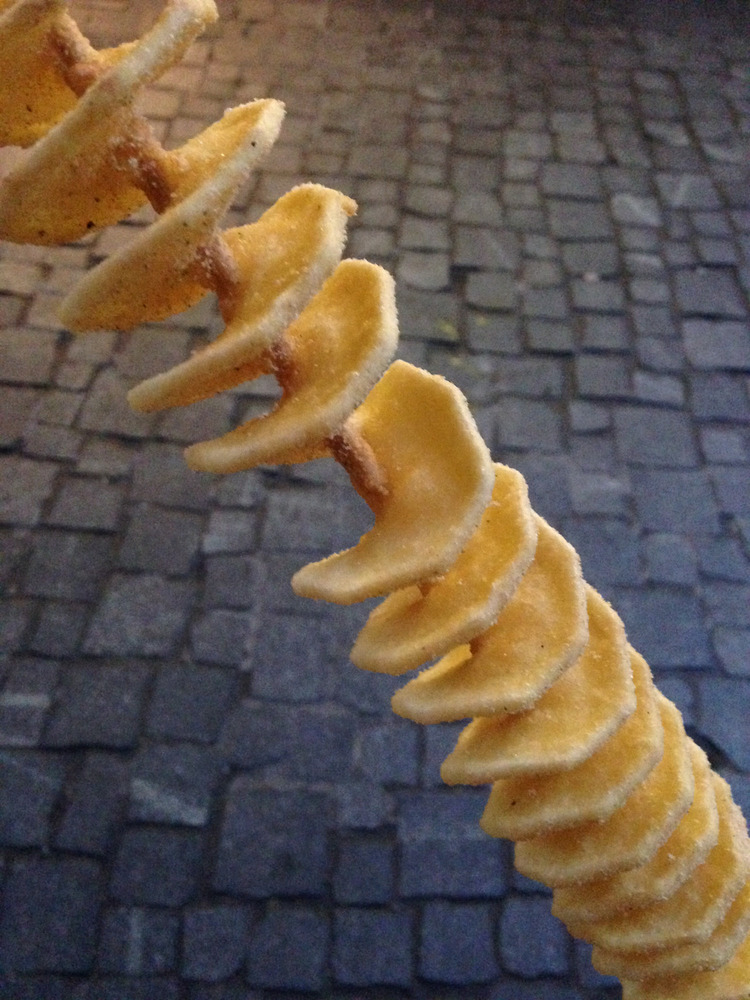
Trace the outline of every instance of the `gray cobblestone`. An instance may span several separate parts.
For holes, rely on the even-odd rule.
[[[64,810],[61,817],[55,841],[56,846],[66,851],[98,855],[105,855],[112,847],[115,841],[117,828],[125,814],[128,791],[129,771],[127,763],[117,755],[89,751],[81,769],[68,788]]]
[[[239,970],[245,957],[248,919],[243,907],[231,905],[216,905],[190,909],[185,913],[183,925],[183,951],[182,972],[187,979],[214,982],[226,979]],[[256,943],[260,934],[256,932]]]
[[[325,885],[326,863],[326,832],[328,801],[324,795],[311,792],[277,792],[254,788],[248,776],[239,776],[234,779],[229,789],[212,884],[217,891],[262,898],[274,895],[322,895]]]
[[[543,897],[529,897],[507,900],[504,905],[499,928],[500,951],[504,966],[510,972],[527,977],[546,975],[564,975],[569,969],[569,948],[568,937],[563,924],[550,914],[548,900]]]
[[[31,972],[88,973],[92,967],[96,943],[95,930],[102,899],[102,873],[99,863],[81,858],[24,858],[17,861],[10,872],[4,891],[4,907],[0,928],[4,965],[8,971]]]
[[[412,977],[412,921],[407,913],[396,913],[384,910],[350,908],[337,910],[334,915],[333,971],[335,979],[342,984],[350,986],[384,985],[393,986],[408,986]]]
[[[460,985],[490,981],[498,975],[498,968],[493,945],[493,933],[490,908],[486,904],[432,902],[425,905],[422,920],[422,935],[420,945],[420,974],[429,981]]]
[[[173,971],[176,965],[179,919],[175,913],[156,909],[140,908],[118,908],[105,911],[98,951],[97,967],[105,973],[132,976],[155,975]]]
[[[198,831],[163,828],[133,827],[125,830],[119,844],[110,881],[110,894],[116,900],[124,904],[174,907],[189,903],[195,896],[201,871],[201,835]]]

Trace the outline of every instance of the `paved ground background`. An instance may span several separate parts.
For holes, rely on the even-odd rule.
[[[454,728],[421,730],[390,716],[390,681],[356,672],[346,657],[364,610],[329,608],[295,599],[287,583],[296,566],[354,540],[369,521],[341,474],[327,464],[214,479],[186,471],[180,449],[267,407],[272,386],[250,385],[189,411],[150,418],[128,412],[125,387],[177,360],[219,326],[210,300],[157,329],[75,340],[58,327],[54,306],[87,267],[130,238],[145,215],[78,245],[53,250],[5,246],[0,251],[0,649],[0,998],[242,1000],[298,996],[577,1000],[619,996],[551,917],[541,888],[512,875],[507,845],[483,838],[475,825],[485,794],[440,787],[437,766],[457,733]],[[276,151],[237,199],[230,222],[247,221],[300,179],[316,179],[350,192],[361,205],[348,250],[384,263],[398,275],[403,356],[449,376],[465,391],[495,455],[525,472],[535,506],[580,549],[588,578],[617,604],[631,636],[746,810],[750,812],[750,362],[750,103],[747,8],[739,4],[298,2],[220,1],[223,21],[145,96],[164,141],[175,145],[241,100],[271,94],[287,101],[288,117]],[[73,6],[95,42],[110,43],[148,23],[155,5],[94,1]]]

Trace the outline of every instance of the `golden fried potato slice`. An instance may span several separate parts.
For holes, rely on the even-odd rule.
[[[714,971],[707,971],[683,974],[676,974],[650,978],[644,981],[623,981],[623,1000],[747,1000],[750,995],[750,933],[744,940],[728,963]]]
[[[608,820],[586,824],[518,843],[515,849],[515,865],[523,874],[554,887],[575,884],[636,867],[647,862],[664,842],[688,810],[694,794],[694,780],[687,740],[679,711],[657,691],[657,696],[664,733],[664,753],[662,759],[625,802]]]
[[[624,628],[618,616],[597,592],[586,584],[589,640],[582,655],[539,700],[533,709],[517,715],[474,719],[460,734],[456,747],[443,763],[441,775],[446,783],[482,784],[513,775],[550,773],[575,766],[595,752],[635,710],[636,700]]]
[[[719,839],[707,859],[671,897],[653,905],[619,914],[607,920],[583,923],[568,923],[569,930],[577,936],[608,949],[616,951],[637,951],[676,947],[704,942],[711,936],[725,916],[750,874],[750,843],[742,813],[732,799],[730,789],[724,780],[714,773],[713,779],[719,816]]]
[[[664,735],[650,671],[642,657],[631,648],[630,655],[637,700],[636,710],[598,751],[577,767],[548,775],[523,776],[501,780],[494,785],[479,825],[491,836],[522,840],[554,830],[607,819],[656,765],[663,755]]]
[[[296,594],[347,604],[441,575],[452,565],[475,529],[490,498],[494,480],[494,465],[460,390],[446,380],[401,361],[395,361],[343,428],[347,447],[360,450],[364,463],[368,457],[382,473],[387,492],[379,494],[361,481],[358,487],[375,512],[375,526],[353,547],[300,569],[291,581]]]
[[[76,104],[78,97],[66,81],[57,62],[53,57],[51,39],[61,29],[67,33],[74,26],[67,14],[65,0],[24,0],[15,4],[7,0],[0,7],[0,124],[0,145],[30,146],[40,138]]]
[[[580,656],[588,639],[586,596],[578,555],[572,547],[540,517],[534,515],[538,536],[534,559],[509,602],[505,605],[495,623],[468,646],[457,647],[398,691],[391,704],[396,713],[421,723],[434,723],[480,716],[496,716],[520,712],[530,708],[542,695]]]
[[[552,912],[566,922],[605,919],[623,911],[650,905],[671,896],[706,859],[718,842],[719,820],[711,769],[705,754],[689,739],[688,744],[694,776],[695,790],[692,804],[672,834],[645,865],[573,887],[555,889]]]
[[[634,952],[611,951],[597,946],[593,949],[592,962],[598,971],[625,979],[644,980],[667,975],[718,969],[731,959],[750,929],[750,881],[747,881],[731,905],[725,917],[705,942],[680,945],[665,949]]]
[[[102,303],[95,317],[96,325],[129,327],[143,316],[165,316],[188,307],[206,292],[190,266],[213,239],[224,247],[240,274],[241,297],[224,332],[184,362],[135,386],[127,396],[132,408],[144,412],[190,404],[269,371],[269,351],[339,263],[344,243],[347,218],[357,209],[355,203],[340,192],[313,184],[305,184],[291,190],[270,207],[256,223],[214,237],[215,221],[204,216],[206,192],[203,188],[160,218],[133,247],[108,259],[78,287],[85,288],[84,301],[75,303],[76,313],[87,318],[102,291],[95,274],[119,258],[121,267],[110,266],[101,281],[116,295],[109,317],[102,316],[108,305]],[[137,298],[132,295],[134,267],[136,275]]]
[[[391,595],[373,611],[357,639],[351,653],[351,660],[360,668],[394,675],[401,674],[472,639],[495,620],[502,606],[509,600],[533,558],[538,532],[537,524],[529,502],[525,479],[515,470],[499,464],[495,466],[495,481],[492,497],[476,530],[454,564],[445,575],[426,588],[410,587]]]
[[[192,446],[185,453],[189,467],[215,473],[236,471],[263,463],[281,464],[303,462],[327,453],[326,440],[336,433],[382,374],[395,352],[398,335],[394,282],[387,270],[363,260],[343,260],[315,297],[284,334],[278,349],[270,353],[281,356],[278,375],[283,387],[283,397],[270,413],[251,421],[214,440]]]
[[[217,16],[213,0],[173,0],[150,31],[84,93],[72,110],[6,175],[0,194],[0,238],[13,242],[47,244],[76,240],[93,229],[114,223],[137,209],[147,199],[144,190],[160,170],[161,159],[167,156],[155,140],[145,122],[132,109],[135,93],[177,61],[195,37]],[[137,172],[142,186],[132,181]]]

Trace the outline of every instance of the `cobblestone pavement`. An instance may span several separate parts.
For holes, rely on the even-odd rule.
[[[266,407],[273,390],[264,380],[183,412],[147,418],[128,412],[125,387],[181,358],[218,324],[210,300],[158,328],[75,339],[58,328],[54,306],[88,266],[131,238],[143,215],[76,246],[54,249],[3,246],[0,252],[0,650],[0,999],[241,1000],[298,996],[496,1000],[598,1000],[620,996],[553,919],[541,888],[512,874],[507,845],[483,837],[476,824],[484,792],[441,787],[437,769],[456,728],[420,729],[390,715],[391,681],[355,671],[346,654],[367,609],[329,608],[295,598],[288,581],[295,567],[354,540],[369,518],[338,469],[327,463],[213,479],[186,471],[180,449]],[[287,101],[288,115],[278,146],[233,206],[231,223],[246,221],[303,178],[320,180],[351,193],[360,204],[348,251],[386,264],[398,277],[403,356],[449,377],[465,391],[494,453],[526,474],[535,506],[579,548],[587,576],[617,607],[660,682],[750,815],[750,185],[750,32],[740,4],[523,3],[412,3],[382,0],[220,0],[223,20],[145,95],[145,105],[173,145],[242,100],[271,94]],[[93,0],[73,7],[98,45],[144,26],[157,6]]]

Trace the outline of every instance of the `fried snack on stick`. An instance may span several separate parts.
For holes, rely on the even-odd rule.
[[[554,830],[568,828],[582,823],[605,820],[624,803],[625,799],[656,765],[664,753],[664,735],[650,671],[643,658],[631,648],[630,655],[637,702],[635,711],[603,746],[577,767],[547,775],[524,776],[496,781],[479,825],[491,836],[522,840]]]
[[[623,980],[623,1000],[747,1000],[750,995],[750,934],[748,934],[728,962],[717,970],[652,977],[643,981]]]
[[[641,952],[626,952],[610,951],[597,946],[593,951],[592,960],[595,967],[601,972],[618,976],[624,979],[646,980],[665,975],[718,969],[730,960],[750,929],[750,880],[746,882],[732,903],[726,915],[711,935],[703,942],[685,944],[657,950],[645,950]]]
[[[252,420],[219,438],[189,447],[184,454],[190,468],[225,473],[266,463],[283,464],[303,462],[328,453],[327,439],[340,431],[342,425],[380,377],[395,352],[398,333],[394,281],[386,270],[363,260],[343,260],[319,292],[266,355],[268,373],[275,373],[283,389],[282,398],[270,413]]]
[[[724,780],[714,773],[713,779],[719,818],[719,839],[707,859],[677,891],[667,899],[649,906],[619,914],[607,920],[586,923],[578,922],[568,924],[571,931],[577,936],[608,949],[621,952],[674,947],[706,941],[721,922],[750,874],[750,843],[742,814],[732,800],[730,789]]]
[[[199,269],[204,248],[225,256],[230,273],[236,270],[235,286],[240,292],[225,332],[181,364],[143,382],[130,391],[128,399],[134,409],[147,412],[195,402],[261,374],[266,369],[265,355],[338,264],[344,244],[346,222],[357,206],[339,192],[316,185],[300,185],[274,204],[255,224],[220,234],[215,224],[224,207],[217,205],[212,218],[201,189],[159,219],[140,240],[111,258],[87,277],[65,306],[80,323],[102,325],[105,309],[120,325],[136,322],[152,308],[165,314],[187,308],[204,295],[212,275]],[[131,282],[134,267],[140,278],[134,297]],[[100,305],[99,295],[106,291],[109,297]],[[259,283],[246,281],[252,271]]]
[[[119,61],[133,47],[133,43],[125,43],[114,49],[96,52],[67,13],[65,0],[26,0],[16,3],[10,0],[0,3],[0,81],[0,145],[30,146],[43,136],[75,106],[79,96],[105,69]]]
[[[358,471],[372,463],[371,482],[355,483],[375,513],[375,526],[353,547],[301,568],[292,579],[296,594],[348,604],[438,576],[449,568],[473,533],[491,496],[495,469],[464,398],[452,384],[402,361],[395,361],[344,426],[338,456]],[[377,491],[378,474],[385,491]]]
[[[692,803],[675,830],[648,862],[636,868],[617,873],[604,879],[593,880],[577,886],[555,888],[551,912],[567,923],[604,919],[625,911],[647,906],[671,896],[706,859],[718,842],[719,820],[711,769],[705,754],[690,740],[688,744],[694,776],[695,789]]]
[[[396,675],[401,674],[470,640],[490,626],[516,589],[534,556],[538,531],[536,520],[529,503],[527,485],[519,472],[496,463],[494,490],[478,527],[453,565],[443,576],[427,586],[405,588],[386,598],[370,615],[351,652],[351,659],[359,668]]]
[[[146,120],[135,112],[132,105],[137,92],[178,60],[197,35],[217,16],[213,0],[176,0],[169,4],[151,31],[132,47],[109,72],[103,73],[78,101],[73,109],[27,153],[6,175],[0,195],[0,237],[9,241],[47,245],[74,240],[97,228],[111,224],[136,211],[151,194],[161,212],[168,204],[170,193],[161,167],[169,156],[156,141]]]
[[[688,809],[694,795],[694,781],[687,741],[679,711],[662,694],[657,693],[665,740],[663,758],[619,809],[607,821],[590,823],[516,843],[515,865],[523,874],[554,887],[577,884],[635,867],[648,861],[672,832]]]
[[[589,641],[580,657],[529,711],[499,718],[475,718],[460,734],[456,747],[443,763],[441,775],[446,784],[479,784],[522,774],[548,773],[574,766],[587,758],[606,741],[635,709],[636,701],[624,628],[619,618],[601,596],[586,586],[589,627]]]
[[[534,515],[538,533],[534,559],[511,599],[501,611],[495,623],[468,645],[454,649],[433,666],[422,672],[394,695],[391,705],[396,713],[421,723],[429,724],[481,716],[498,716],[528,710],[580,656],[589,638],[585,591],[579,559],[573,548],[538,515]]]

